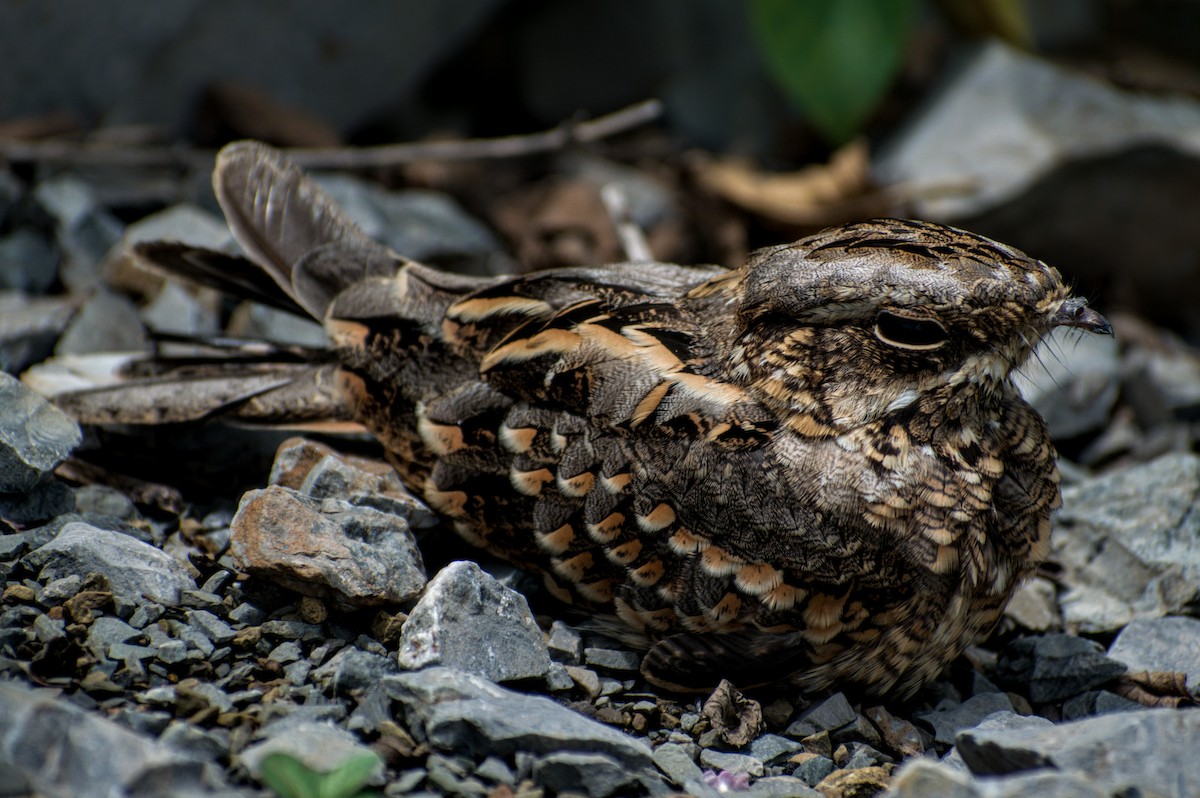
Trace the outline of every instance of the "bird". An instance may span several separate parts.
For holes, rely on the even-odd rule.
[[[697,693],[725,679],[743,688],[786,685],[810,695],[835,688],[867,696],[910,697],[998,622],[1015,589],[1049,552],[1052,513],[1060,504],[1056,455],[1045,423],[1017,391],[1012,378],[1047,334],[1059,327],[1112,335],[1111,324],[1072,292],[1056,270],[1010,247],[966,231],[929,222],[886,218],[848,224],[752,253],[739,268],[642,262],[554,269],[515,276],[461,276],[423,265],[372,240],[303,172],[266,144],[237,141],[217,154],[214,192],[245,258],[167,241],[138,244],[137,257],[166,270],[226,287],[318,320],[329,338],[329,357],[262,374],[243,400],[222,395],[221,407],[251,416],[331,416],[361,424],[377,438],[403,482],[466,542],[543,577],[549,591],[645,651],[640,671],[648,683],[666,690]]]

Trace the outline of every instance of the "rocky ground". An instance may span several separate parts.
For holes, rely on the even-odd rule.
[[[656,693],[637,677],[638,655],[590,631],[522,574],[498,563],[476,562],[356,439],[335,444],[216,425],[166,430],[83,430],[21,381],[0,374],[0,795],[264,795],[263,760],[280,751],[324,772],[362,752],[377,757],[366,782],[381,794],[475,796],[741,794],[748,796],[1186,796],[1200,794],[1200,714],[1191,710],[1200,672],[1200,459],[1194,453],[1200,407],[1200,357],[1180,340],[1133,317],[1117,316],[1117,340],[1057,338],[1024,376],[1026,392],[1048,418],[1063,454],[1065,508],[1057,517],[1052,561],[1017,594],[1001,627],[910,702],[861,703],[854,695],[742,694],[730,685],[697,699]],[[228,246],[223,224],[202,208],[186,203],[131,222],[130,184],[68,175],[25,183],[8,175],[0,184],[8,226],[0,250],[7,294],[0,294],[0,361],[35,387],[80,377],[84,355],[113,350],[146,351],[165,334],[262,336],[299,345],[318,345],[320,331],[262,308],[238,307],[131,270],[123,254],[134,239],[175,237],[212,246]],[[442,194],[386,191],[350,177],[329,185],[366,226],[404,253],[489,271],[510,266],[490,231]]]

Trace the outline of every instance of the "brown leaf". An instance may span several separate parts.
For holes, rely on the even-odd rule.
[[[1187,674],[1182,672],[1146,671],[1138,671],[1124,674],[1112,689],[1118,695],[1149,707],[1166,707],[1175,708],[1192,705],[1196,702],[1186,684]]]
[[[709,161],[699,160],[696,167],[698,184],[729,202],[768,221],[791,227],[816,228],[888,213],[895,203],[889,191],[875,187],[870,180],[867,144],[861,139],[847,144],[834,153],[827,164],[813,165],[792,173],[771,173],[761,171],[744,160],[734,158]]]
[[[738,748],[746,746],[761,733],[764,724],[761,706],[758,702],[745,696],[727,680],[722,680],[703,706],[703,714],[708,720],[712,728],[717,730],[725,744]]]

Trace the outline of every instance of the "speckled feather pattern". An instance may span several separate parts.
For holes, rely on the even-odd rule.
[[[261,145],[238,144],[221,153],[214,182],[235,234],[293,301],[325,322],[340,364],[336,387],[352,415],[379,438],[402,477],[464,540],[544,575],[552,594],[618,624],[627,638],[648,647],[642,671],[651,682],[674,689],[705,689],[726,677],[743,687],[787,681],[809,692],[834,687],[874,694],[910,695],[996,622],[1017,584],[1049,551],[1050,515],[1059,502],[1055,458],[1044,423],[1017,393],[1008,377],[1047,332],[1060,324],[1107,332],[1103,319],[1073,299],[1055,270],[1008,247],[966,232],[928,223],[883,219],[831,229],[797,242],[756,252],[739,270],[647,263],[542,272],[514,278],[458,278],[406,260],[365,239],[305,177]]]

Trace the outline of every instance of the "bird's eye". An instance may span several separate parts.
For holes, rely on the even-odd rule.
[[[875,333],[878,339],[887,344],[900,348],[914,350],[932,350],[940,347],[947,342],[949,334],[939,321],[931,318],[915,318],[902,316],[886,311],[881,311],[876,318]]]

